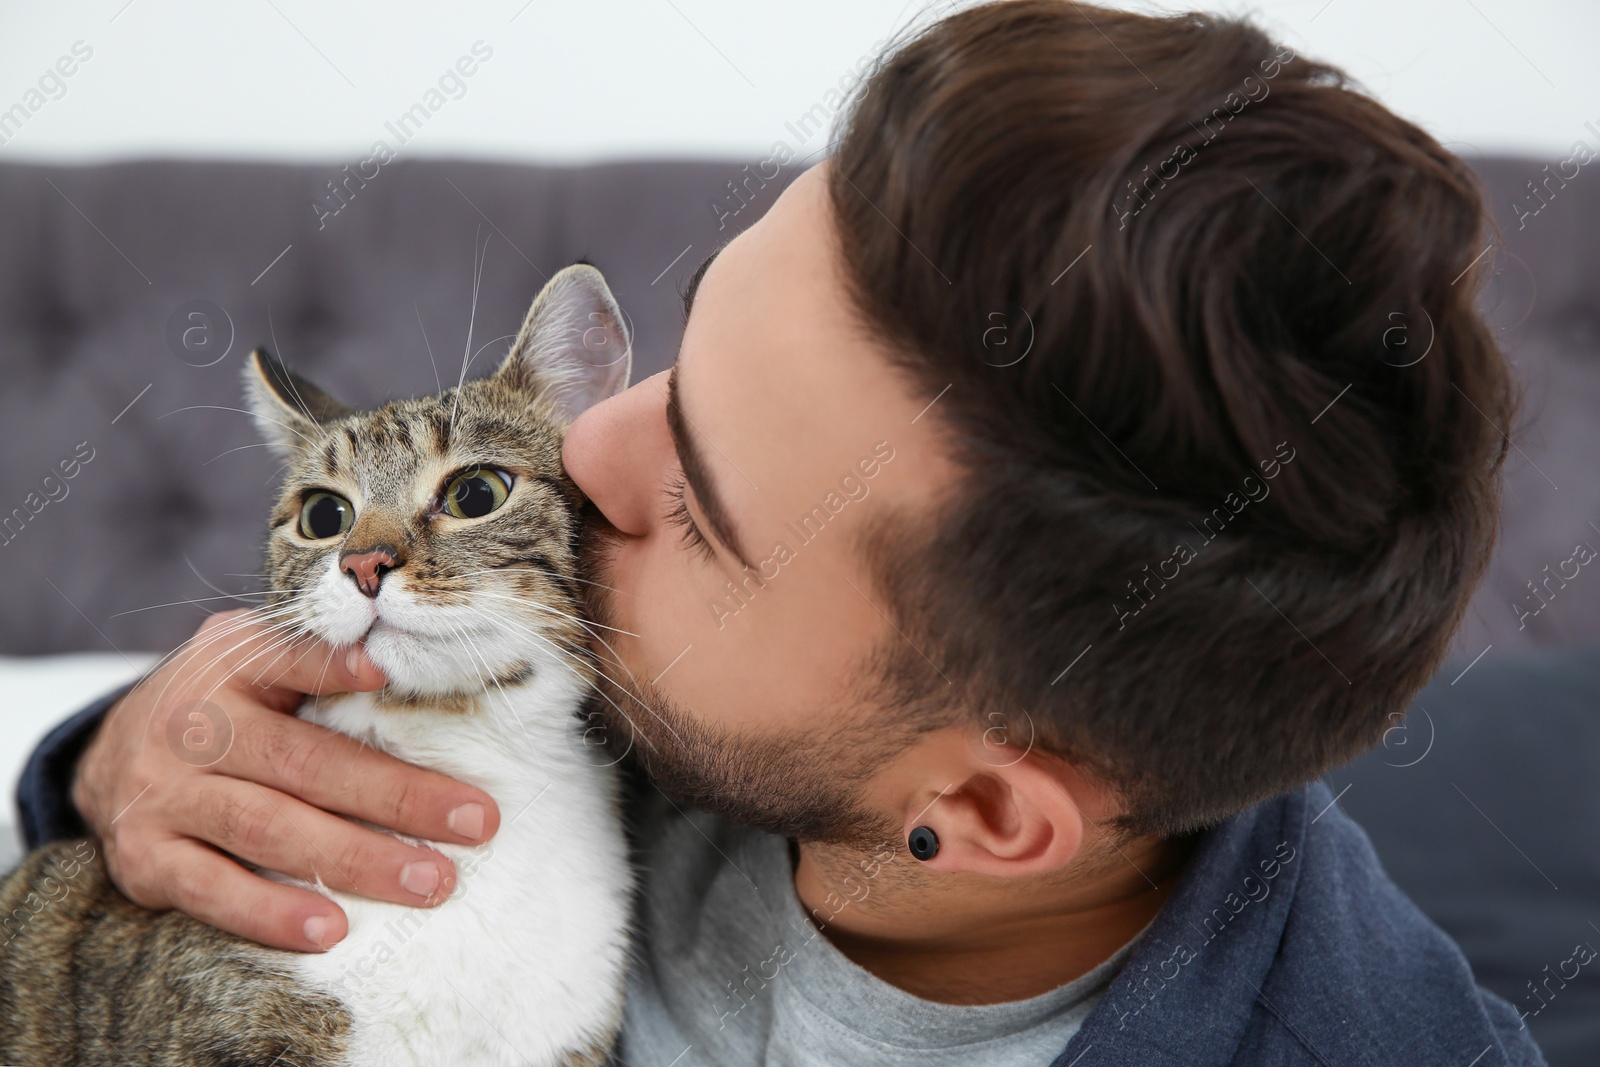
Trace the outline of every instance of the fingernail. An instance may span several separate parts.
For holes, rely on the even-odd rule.
[[[407,891],[426,899],[438,886],[440,879],[439,869],[432,863],[427,861],[415,861],[406,865],[401,872],[401,884]]]
[[[359,645],[352,645],[346,654],[345,661],[346,668],[350,675],[359,677],[363,657]]]
[[[485,811],[482,805],[474,801],[457,807],[447,815],[447,825],[450,830],[461,836],[475,840],[482,834],[485,820]]]
[[[320,949],[324,950],[328,947],[326,940],[330,923],[326,916],[312,916],[305,921],[303,931],[306,940]]]

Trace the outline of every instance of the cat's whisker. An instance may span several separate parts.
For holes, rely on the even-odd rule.
[[[316,689],[320,690],[322,681],[333,658],[341,649],[330,645],[328,650],[328,654],[319,675]],[[288,671],[293,664],[285,664],[284,669],[269,682],[265,683],[264,687],[269,688],[275,687],[284,674]],[[298,640],[303,637],[309,635],[309,630],[293,636],[293,640]]]
[[[228,411],[243,414],[272,423],[302,438],[309,445],[314,445],[313,441],[303,433],[291,426],[278,420],[247,410],[221,405],[189,405],[157,416],[158,420],[173,414],[191,410],[204,410],[208,409]]]
[[[231,675],[238,675],[251,664],[265,657],[270,658],[279,651],[292,645],[309,634],[295,622],[285,621],[267,629],[268,640],[250,654],[242,661],[234,665]],[[218,678],[206,695],[208,700],[228,679],[227,675]],[[248,682],[252,686],[263,687],[259,673]],[[232,647],[231,652],[249,642],[248,638]]]
[[[227,595],[227,591],[219,587],[200,574],[200,573],[186,553],[182,555],[186,564],[194,575],[205,585],[214,592],[220,594]]]
[[[657,745],[621,705],[611,698],[597,679],[598,665],[593,662],[591,652],[584,648],[583,663],[587,669],[581,673],[585,684],[628,721],[633,733],[652,749],[656,749]],[[517,620],[488,616],[491,622],[501,625],[532,629],[528,625]],[[678,736],[664,720],[644,703],[639,701],[641,706],[646,708],[674,737]]]
[[[320,693],[329,668],[335,655],[339,651],[334,647],[329,645],[328,653],[320,670],[315,684],[314,691]]]
[[[612,661],[620,667],[636,688],[639,686],[640,680],[631,670],[614,647],[599,634],[591,634],[610,654]],[[650,708],[641,701],[634,697],[637,702],[659,720],[676,739],[677,733]]]
[[[482,232],[480,227],[475,231],[474,248],[474,271],[469,320],[469,326],[460,375],[453,399],[446,434],[446,447],[448,448],[462,388],[470,359],[472,337],[483,269],[486,259],[488,239],[485,240],[481,259],[477,246],[477,235]]]
[[[586,621],[580,617],[571,616],[534,600],[525,600],[500,593],[494,593],[487,590],[479,590],[475,595],[501,600],[508,600],[518,606],[537,609],[583,627],[587,627]],[[543,630],[528,624],[528,630],[537,638],[570,657],[577,653],[581,653],[581,659],[574,659],[575,662],[592,666],[587,645],[577,645],[572,648],[565,648],[557,644],[557,640]],[[493,616],[488,616],[493,621],[503,621]]]
[[[273,643],[264,647],[251,655],[240,667],[247,666],[265,656],[270,656],[294,644],[301,635],[293,633],[289,633],[274,639]],[[250,686],[264,689],[271,688],[271,684],[264,683],[259,673],[248,682]],[[206,695],[207,700],[226,682],[226,678],[219,678]]]
[[[251,608],[252,613],[214,628],[207,636],[206,641],[214,641],[230,635],[264,617],[272,617],[274,608]],[[194,658],[205,645],[192,640],[164,654],[146,672],[144,677],[148,677],[180,655],[188,656]]]
[[[487,661],[470,641],[469,637],[463,628],[447,622],[447,627],[467,652],[469,663],[478,678],[480,689],[487,691],[483,671],[479,669],[477,661],[482,660],[484,668],[488,668]],[[491,670],[489,680],[496,687],[527,742],[532,745],[532,739],[513,702]]]
[[[145,606],[127,610],[113,614],[110,618],[162,608],[187,605],[202,606],[205,602],[230,599],[241,600],[251,597],[270,597],[274,595],[270,590],[260,592],[226,593],[211,597],[200,597]],[[273,608],[273,603],[249,605],[253,608]]]
[[[220,644],[258,621],[253,613],[219,626],[200,639],[194,639],[168,655],[146,674],[147,678],[167,660],[181,653],[193,659],[198,659],[203,652]],[[249,643],[254,637],[246,637],[225,649],[199,668],[196,673],[204,674],[238,649]],[[151,708],[151,715],[164,701],[167,693],[179,673],[175,671],[166,681]],[[228,677],[224,676],[217,679],[202,699],[209,699]],[[293,622],[276,623],[265,631],[270,634],[281,628],[295,626]]]
[[[680,745],[684,744],[683,740],[666,720],[636,696],[630,693],[630,697],[643,708],[662,725],[662,727],[678,741]],[[639,680],[621,660],[614,649],[600,637],[595,638],[601,641],[612,654],[614,660],[621,666],[628,677],[636,686]],[[589,684],[610,704],[622,713],[622,708],[617,706],[596,682],[591,681]],[[635,730],[654,748],[654,744],[650,742],[648,736],[639,730],[630,717],[629,722],[635,726]],[[496,620],[503,622],[519,625],[528,625],[512,620]]]
[[[492,624],[504,627],[514,627],[522,633],[532,637],[550,646],[557,655],[564,657],[568,663],[586,670],[594,670],[595,664],[586,647],[569,648],[547,633],[542,628],[520,620],[488,615],[484,617]]]
[[[505,593],[487,590],[476,590],[473,595],[506,600],[554,615],[560,618],[580,624],[587,628],[593,626],[637,639],[640,635],[563,612],[542,602]]]
[[[190,644],[197,658],[200,652],[252,627],[266,625],[262,635],[271,635],[285,629],[297,626],[291,605],[253,608],[238,618],[219,625],[206,635],[206,640]],[[245,638],[206,664],[203,669],[207,670],[251,638]]]
[[[512,628],[512,633],[528,636],[548,646],[557,657],[581,675],[586,675],[593,672],[597,666],[585,648],[568,648],[538,627],[518,620],[496,617],[490,614],[487,619],[491,624],[506,628]]]
[[[414,311],[425,343],[426,349],[436,380],[436,393],[442,393],[443,390],[437,364],[434,358],[424,325],[421,320],[419,303],[414,300]]]
[[[486,589],[476,589],[473,594],[479,597],[495,597],[504,600],[511,600],[539,611],[556,616],[571,622],[580,622],[585,625],[596,625],[603,630],[610,630],[614,633],[623,633],[629,637],[639,637],[636,633],[579,616],[567,613],[561,609],[542,600],[533,600],[500,590]]]
[[[247,596],[255,596],[262,597],[270,595],[266,593],[249,593],[245,594],[224,594],[219,596],[191,598],[174,602],[169,602],[130,609],[115,613],[108,617],[115,618],[125,615],[163,608],[188,605],[201,606],[204,602],[229,599],[241,599]]]
[[[510,597],[515,601],[581,625],[587,630],[600,629],[630,637],[639,638],[638,634],[592,620],[584,617],[572,615],[562,612],[550,605],[537,601],[528,600],[524,598]]]
[[[202,466],[211,464],[217,460],[235,452],[251,448],[264,448],[271,447],[271,442],[255,442],[234,447],[218,454],[210,459],[203,461]]]
[[[492,345],[505,340],[515,340],[515,334],[504,334],[483,343],[472,355],[471,360],[475,362],[476,356]]]
[[[523,734],[525,739],[532,742],[525,723],[516,709],[515,704],[504,690],[499,681],[490,669],[490,680],[499,692],[513,718],[517,723]],[[463,643],[483,662],[484,668],[488,669],[487,661],[471,642],[470,635],[463,630],[457,628]],[[483,680],[483,674],[474,663],[473,668],[478,675],[481,684]]]
[[[302,411],[308,411],[313,410],[301,393],[299,384],[291,374],[284,382],[294,397],[298,408]],[[272,340],[273,349],[278,352],[281,359],[284,351],[277,341],[275,331],[275,325],[271,312],[270,304],[266,307],[269,326],[269,334]]]
[[[613,593],[620,593],[621,591],[609,585],[572,575],[565,575],[552,571],[530,566],[511,568],[502,566],[486,568],[474,571],[457,572],[443,577],[462,578],[487,574],[530,573],[557,580],[569,580],[597,587]]]

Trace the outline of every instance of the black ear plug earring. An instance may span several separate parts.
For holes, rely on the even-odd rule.
[[[908,837],[908,845],[913,856],[920,861],[931,860],[937,853],[939,849],[939,841],[937,835],[929,826],[918,826],[911,831]]]

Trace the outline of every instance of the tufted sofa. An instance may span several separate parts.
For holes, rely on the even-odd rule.
[[[635,326],[637,377],[669,366],[681,331],[679,287],[702,257],[770,205],[782,182],[753,180],[741,161],[651,161],[568,168],[439,161],[395,161],[363,184],[338,166],[154,161],[83,167],[0,164],[0,339],[0,655],[167,649],[193,631],[204,611],[234,605],[227,595],[259,588],[260,546],[274,468],[240,406],[240,361],[260,343],[349,402],[361,405],[433,390],[460,375],[470,326],[476,374],[490,368],[545,277],[581,256],[603,269]],[[1584,566],[1531,616],[1528,583],[1571,566],[1578,542],[1600,548],[1600,183],[1581,176],[1534,202],[1526,183],[1543,174],[1534,160],[1476,159],[1507,240],[1486,305],[1528,392],[1508,466],[1502,543],[1457,642],[1457,659],[1423,697],[1432,746],[1424,757],[1420,716],[1373,754],[1329,777],[1404,887],[1467,948],[1482,979],[1515,1004],[1584,937],[1599,948],[1600,856],[1600,732],[1600,567]],[[1531,1020],[1556,1066],[1600,1063],[1600,964],[1592,966]],[[475,314],[471,302],[475,253],[484,263]],[[329,214],[330,182],[340,186],[341,208]]]
[[[0,555],[11,609],[0,615],[0,653],[166,648],[193,630],[202,610],[192,605],[122,614],[134,608],[253,589],[274,467],[241,407],[240,367],[252,347],[262,344],[348,401],[362,406],[431,390],[460,376],[472,307],[475,243],[484,260],[471,337],[479,355],[469,374],[488,371],[544,280],[558,268],[585,256],[604,271],[636,328],[636,377],[670,365],[681,327],[680,284],[702,257],[777,194],[775,185],[737,216],[712,207],[741,164],[712,162],[619,164],[576,170],[508,165],[395,161],[360,188],[349,182],[346,207],[327,216],[328,182],[347,180],[341,167],[222,163],[129,163],[88,169],[0,165],[0,369],[4,461],[0,473]]]

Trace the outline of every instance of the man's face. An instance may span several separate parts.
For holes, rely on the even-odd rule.
[[[797,177],[761,220],[723,248],[699,280],[676,366],[590,409],[572,425],[563,452],[566,467],[603,517],[591,532],[587,579],[606,672],[603,710],[667,794],[769,831],[812,839],[871,843],[902,828],[862,799],[861,785],[909,739],[903,721],[873,705],[867,657],[895,634],[858,541],[870,518],[925,515],[955,478],[937,439],[938,424],[850,314],[833,235],[823,164]]]

